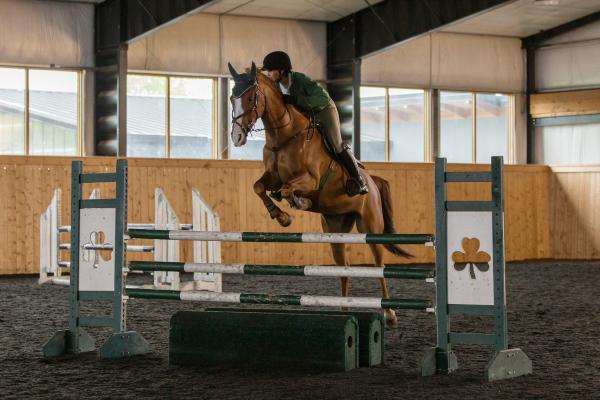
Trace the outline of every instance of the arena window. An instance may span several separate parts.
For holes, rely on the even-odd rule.
[[[407,89],[363,86],[360,93],[361,101],[361,160],[368,161],[421,162],[426,161],[426,109],[425,104],[427,91],[418,89]]]
[[[509,142],[511,137],[512,125],[510,121],[514,121],[513,113],[514,103],[513,96],[504,94],[440,91],[440,131],[439,148],[441,157],[447,157],[449,162],[460,163],[487,163],[491,154],[504,156],[505,161],[510,162]]]
[[[215,79],[209,78],[155,75],[129,74],[127,84],[128,118],[127,122],[128,136],[128,156],[145,157],[194,158],[210,159],[215,158],[215,113]]]
[[[13,155],[82,155],[81,144],[82,131],[80,98],[81,76],[80,71],[13,67],[8,68],[0,67],[0,154]]]

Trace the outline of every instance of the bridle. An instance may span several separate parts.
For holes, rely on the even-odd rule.
[[[242,113],[238,115],[234,115],[235,110],[232,109],[232,125],[236,125],[246,134],[250,134],[254,132],[266,131],[266,128],[256,129],[254,127],[256,120],[262,116],[258,114],[258,104],[259,94],[263,97],[264,108],[263,115],[267,110],[267,105],[266,96],[261,89],[257,79],[254,84],[245,89],[239,96],[235,96],[235,98],[240,98],[250,89],[254,88],[256,93],[255,94],[254,103],[251,109],[246,110]],[[256,114],[256,118],[251,126],[245,128],[238,120],[253,112]],[[285,111],[281,116],[276,119],[278,121],[284,118],[287,114],[288,118],[288,122],[280,126],[270,128],[274,130],[283,128],[291,124],[292,118],[290,113],[287,107],[284,107]]]

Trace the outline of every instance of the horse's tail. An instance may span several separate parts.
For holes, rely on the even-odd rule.
[[[392,198],[389,183],[385,179],[373,175],[371,176],[377,187],[380,193],[384,225],[384,233],[388,233],[391,234],[396,233],[393,220]],[[395,244],[385,244],[384,246],[387,250],[396,255],[411,258],[414,256]]]

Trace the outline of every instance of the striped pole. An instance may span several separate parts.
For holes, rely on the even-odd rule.
[[[310,276],[331,277],[381,278],[404,279],[432,279],[435,275],[434,268],[406,267],[387,267],[383,268],[369,267],[353,267],[308,265],[304,266],[292,265],[273,265],[239,264],[200,263],[167,262],[145,261],[131,261],[128,268],[132,271],[143,271],[147,272],[160,271],[187,273],[212,273],[258,275]]]
[[[127,231],[130,238],[169,240],[219,241],[236,242],[278,242],[301,243],[337,243],[360,244],[420,244],[433,245],[434,235],[430,234],[374,234],[368,233],[364,234],[358,233],[290,233],[268,232],[227,232],[205,231],[159,230],[152,230],[131,229]]]
[[[428,300],[412,299],[357,297],[316,296],[306,295],[272,294],[225,293],[202,291],[184,291],[141,289],[126,289],[126,293],[129,298],[135,298],[165,300],[174,300],[204,302],[216,302],[225,303],[248,304],[290,305],[301,306],[336,307],[390,309],[404,309],[433,311],[432,302]]]
[[[48,284],[60,286],[70,286],[70,277],[63,278],[57,277],[49,277],[47,278],[39,280],[39,284]],[[144,289],[148,286],[138,285],[126,285],[126,289],[131,290],[147,290],[151,291],[154,289]]]
[[[128,225],[128,229],[149,229],[151,230],[156,229],[156,225],[152,223],[129,223]],[[71,226],[67,225],[63,225],[65,226],[59,226],[58,229],[59,232],[70,232],[71,230]],[[180,229],[183,230],[192,230],[193,228],[192,224],[180,224]]]
[[[154,246],[141,245],[127,245],[127,251],[138,252],[154,252]],[[104,244],[96,245],[90,244],[86,244],[82,246],[84,250],[108,250],[112,251],[114,249],[112,244]],[[71,250],[71,243],[59,243],[59,249],[64,250]]]

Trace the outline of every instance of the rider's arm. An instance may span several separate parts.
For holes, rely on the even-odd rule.
[[[317,82],[312,80],[303,74],[299,73],[294,73],[294,85],[298,85],[298,90],[294,97],[296,105],[305,110],[316,111],[321,111],[329,104],[330,98],[328,94]]]

